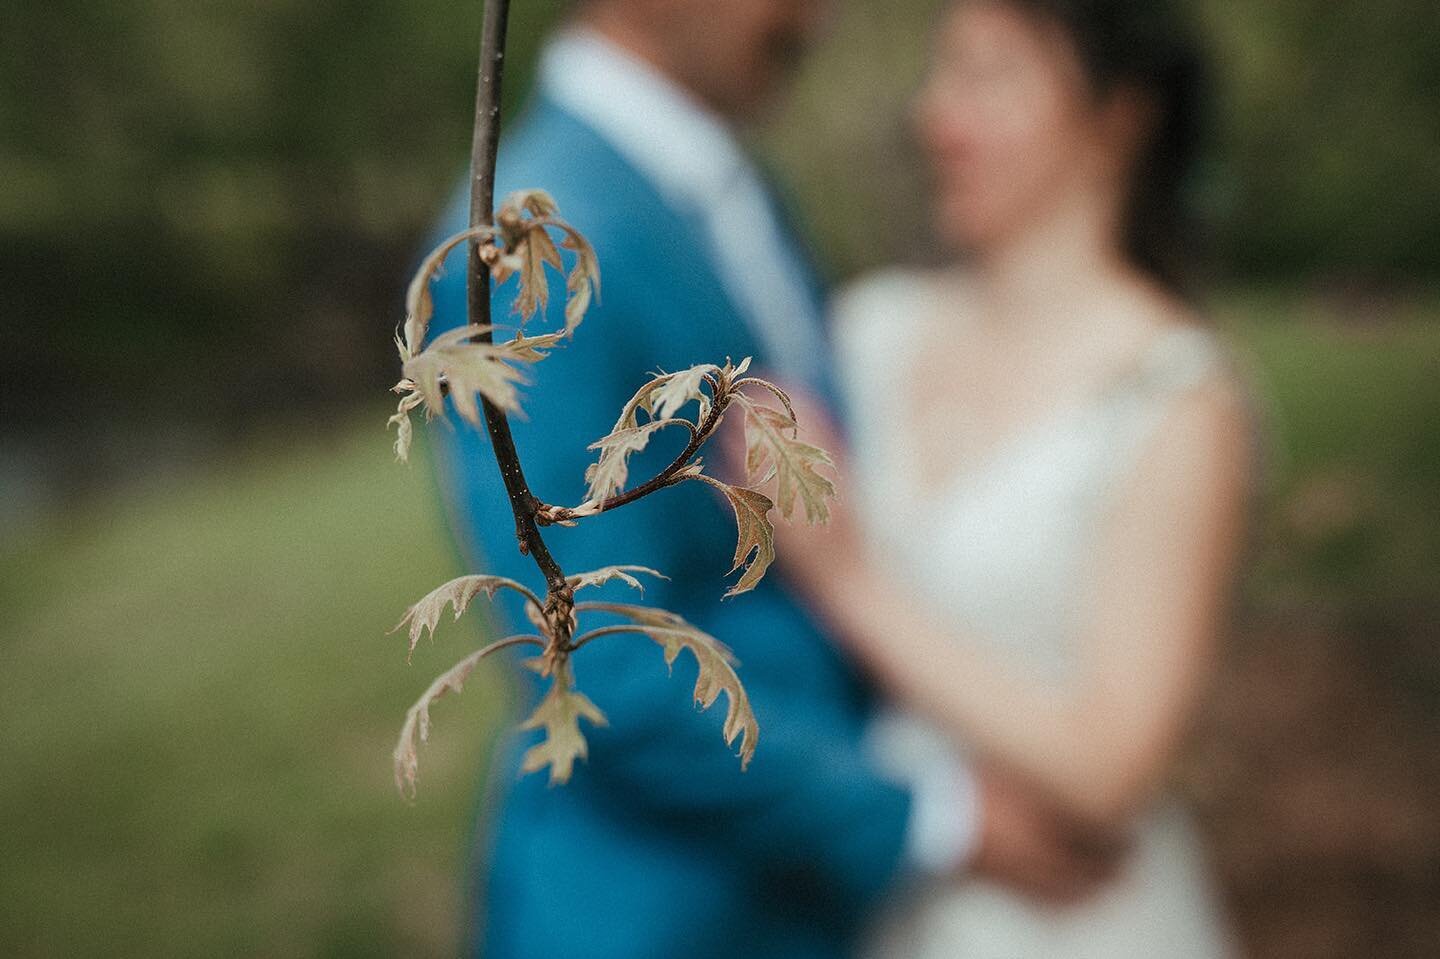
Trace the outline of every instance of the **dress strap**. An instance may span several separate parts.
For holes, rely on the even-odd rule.
[[[1186,326],[1161,333],[1143,354],[1135,369],[1131,385],[1138,393],[1155,399],[1184,392],[1199,385],[1224,367],[1224,352],[1213,333],[1200,327]]]
[[[1212,332],[1200,327],[1187,326],[1160,333],[1126,374],[1120,377],[1105,408],[1107,424],[1108,467],[1099,478],[1096,495],[1106,496],[1120,479],[1134,468],[1145,447],[1183,396],[1208,381],[1228,366],[1225,349]]]

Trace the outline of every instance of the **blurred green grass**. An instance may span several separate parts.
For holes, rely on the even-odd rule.
[[[1440,301],[1433,294],[1384,303],[1360,303],[1272,290],[1228,296],[1218,304],[1217,315],[1254,368],[1270,445],[1266,463],[1267,499],[1257,532],[1257,551],[1247,585],[1252,603],[1273,610],[1312,608],[1348,625],[1433,617],[1440,606],[1440,429]],[[1395,622],[1390,628],[1412,628],[1416,623]]]
[[[389,755],[405,709],[430,680],[475,641],[475,625],[450,626],[405,665],[403,636],[385,636],[407,604],[447,577],[458,564],[442,525],[430,471],[422,461],[407,468],[392,463],[381,410],[332,438],[290,432],[221,459],[202,475],[170,478],[61,518],[7,549],[0,561],[0,603],[6,614],[0,661],[0,953],[11,956],[148,955],[380,956],[454,954],[461,913],[458,887],[472,791],[504,694],[501,670],[482,667],[462,697],[443,704],[416,805],[402,803],[391,781]]]
[[[401,638],[384,635],[406,605],[458,567],[427,466],[392,464],[379,412],[323,437],[292,430],[253,441],[197,475],[173,476],[52,519],[0,552],[0,601],[5,612],[0,654],[0,950],[9,955],[357,956],[454,954],[462,915],[460,879],[473,793],[491,736],[506,708],[506,678],[500,666],[482,668],[463,697],[442,704],[417,806],[402,804],[391,785],[388,755],[404,709],[430,679],[476,641],[475,624],[450,626],[406,668]],[[1376,609],[1402,617],[1439,596],[1440,534],[1440,301],[1418,301],[1361,323],[1326,302],[1281,291],[1229,295],[1217,305],[1223,326],[1255,363],[1271,413],[1275,465],[1250,590],[1258,604],[1275,609],[1320,607],[1335,617]]]

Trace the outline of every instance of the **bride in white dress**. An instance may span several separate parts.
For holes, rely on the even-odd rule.
[[[1186,48],[1172,38],[1163,0],[970,0],[948,11],[915,118],[936,175],[939,232],[966,255],[966,267],[932,272],[887,272],[860,284],[839,302],[836,333],[842,386],[850,400],[849,504],[825,530],[783,529],[780,557],[838,637],[900,706],[885,728],[891,759],[922,763],[937,750],[964,750],[977,764],[1005,770],[1090,830],[1127,837],[1130,848],[1121,873],[1095,897],[1067,909],[1038,903],[978,878],[916,885],[877,929],[871,956],[975,959],[1210,959],[1231,954],[1230,937],[1186,810],[1164,788],[1173,755],[1209,679],[1243,531],[1252,456],[1243,394],[1216,338],[1192,317],[1159,256],[1169,201],[1188,150]]]

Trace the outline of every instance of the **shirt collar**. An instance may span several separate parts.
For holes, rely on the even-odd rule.
[[[754,171],[733,133],[720,117],[655,68],[588,29],[572,27],[557,35],[546,47],[539,68],[541,90],[556,103],[589,125],[646,176],[670,202],[686,206],[705,205]]]

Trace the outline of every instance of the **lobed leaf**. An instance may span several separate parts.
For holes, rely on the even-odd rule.
[[[497,210],[495,218],[502,237],[508,245],[526,230],[526,213],[532,218],[550,217],[558,212],[558,205],[549,192],[538,188],[529,188],[515,191],[506,196]]]
[[[743,769],[748,767],[758,742],[759,727],[746,692],[734,668],[738,663],[733,654],[723,643],[671,612],[626,604],[602,603],[585,603],[576,608],[614,613],[632,620],[634,631],[647,636],[663,647],[666,665],[671,667],[682,649],[689,649],[699,665],[699,672],[693,694],[696,703],[703,709],[709,709],[723,692],[729,702],[722,733],[726,745],[733,745],[738,736],[740,740],[739,754]]]
[[[818,467],[835,465],[823,449],[801,441],[798,437],[798,426],[792,413],[756,403],[740,392],[734,395],[745,409],[746,469],[749,483],[763,482],[772,476],[777,480],[776,503],[785,519],[791,518],[797,496],[803,504],[807,522],[813,524],[827,522],[830,515],[827,500],[836,496],[834,482],[817,472]]]
[[[456,246],[469,240],[491,240],[496,234],[495,227],[481,226],[462,231],[447,238],[426,256],[410,283],[406,295],[407,317],[404,326],[404,337],[396,340],[402,362],[407,362],[420,353],[434,310],[434,303],[429,284],[439,275],[445,259]]]
[[[446,387],[452,398],[457,412],[475,425],[480,425],[480,407],[476,399],[477,393],[499,408],[509,411],[519,411],[519,397],[516,386],[527,382],[523,372],[512,364],[534,362],[547,356],[539,346],[546,337],[522,338],[507,342],[491,343],[475,340],[476,335],[494,328],[479,326],[465,326],[447,332],[436,338],[425,351],[404,363],[404,373],[415,385],[431,415],[443,412]]]
[[[471,228],[448,237],[426,256],[410,282],[406,296],[406,321],[395,341],[406,375],[394,391],[403,394],[398,410],[386,423],[397,427],[396,457],[406,462],[414,434],[409,415],[420,403],[411,394],[420,394],[431,416],[443,409],[442,382],[456,394],[456,409],[477,426],[480,412],[474,397],[477,392],[504,410],[518,411],[519,401],[516,385],[525,381],[521,373],[505,361],[536,361],[544,357],[543,349],[574,333],[600,286],[599,261],[591,244],[569,224],[556,218],[557,207],[552,197],[542,189],[511,193],[496,212],[496,225]],[[519,271],[522,285],[515,306],[524,321],[546,305],[548,298],[545,265],[564,270],[563,257],[546,229],[554,227],[564,234],[560,246],[574,253],[575,263],[567,277],[567,300],[564,332],[529,338],[517,337],[510,346],[471,343],[478,326],[444,335],[423,350],[434,307],[431,283],[439,275],[451,250],[468,241],[488,241],[482,250],[497,283]],[[506,244],[502,255],[493,242],[497,237]]]
[[[696,420],[697,426],[708,414],[711,401],[702,388],[705,384],[707,375],[718,373],[721,368],[711,364],[701,364],[679,372],[659,375],[645,401],[646,406],[657,419],[669,419],[690,401],[699,401],[700,411]]]
[[[410,607],[397,625],[389,631],[393,633],[408,625],[408,640],[407,661],[413,653],[424,631],[428,629],[433,640],[434,631],[447,605],[454,607],[454,620],[458,620],[476,596],[483,592],[492,600],[499,589],[511,589],[521,594],[531,603],[540,605],[536,596],[524,586],[507,578],[488,575],[469,575],[454,579],[437,588]]]
[[[458,694],[463,690],[463,685],[481,659],[500,648],[521,643],[544,645],[538,637],[515,636],[491,644],[467,656],[438,677],[407,712],[393,756],[395,782],[400,793],[414,799],[418,774],[418,750],[421,743],[427,742],[431,723],[429,708],[436,701],[451,692]]]
[[[588,467],[585,474],[587,485],[587,500],[599,503],[624,489],[628,476],[628,460],[631,455],[644,450],[653,434],[664,428],[683,425],[693,427],[687,420],[673,419],[651,420],[641,425],[621,428],[590,445],[588,449],[601,451],[599,459]]]
[[[520,275],[520,290],[513,309],[520,314],[523,322],[533,317],[535,313],[544,309],[548,305],[549,289],[544,267],[547,263],[558,271],[564,270],[564,263],[555,244],[543,227],[534,225],[524,233],[523,238],[512,253],[521,260]]]
[[[548,305],[549,291],[545,265],[564,271],[561,247],[575,254],[575,262],[568,275],[564,333],[569,336],[580,324],[599,287],[600,277],[598,259],[591,244],[573,227],[556,216],[558,209],[552,197],[543,190],[526,190],[511,194],[501,205],[496,215],[500,236],[505,244],[505,254],[496,260],[491,272],[498,283],[518,272],[520,279],[520,288],[514,308],[525,322]],[[558,229],[564,235],[558,248],[548,232],[550,228]]]
[[[776,557],[774,542],[774,527],[767,514],[774,504],[768,497],[756,490],[733,486],[698,472],[689,477],[706,483],[718,489],[728,500],[736,516],[737,528],[737,544],[731,573],[744,567],[744,571],[735,585],[723,595],[725,599],[751,590],[759,583]]]
[[[557,220],[556,224],[567,233],[560,246],[575,253],[576,262],[567,278],[567,301],[565,313],[565,333],[570,334],[580,325],[593,299],[600,293],[600,274],[598,257],[589,241],[566,223]]]
[[[565,338],[564,334],[556,333],[527,336],[517,333],[515,338],[500,344],[501,348],[512,359],[528,362],[537,362],[548,357],[547,351],[561,344]]]
[[[628,456],[644,449],[655,431],[664,427],[684,424],[697,430],[711,410],[712,399],[702,388],[709,382],[713,387],[734,369],[728,364],[724,368],[711,364],[700,364],[679,372],[654,374],[626,403],[610,434],[591,445],[589,449],[602,451],[599,460],[587,468],[585,478],[588,486],[587,502],[598,503],[623,490],[628,480]],[[699,413],[694,421],[674,416],[687,402],[699,401]],[[653,418],[642,425],[639,421],[641,409]]]
[[[409,414],[416,408],[423,404],[424,400],[413,380],[404,377],[391,390],[400,395],[397,412],[387,420],[387,427],[393,425],[397,427],[397,436],[394,446],[395,456],[402,462],[407,462],[413,438],[413,426]]]
[[[552,785],[568,782],[575,760],[587,758],[588,747],[578,721],[582,717],[594,725],[602,727],[608,724],[604,714],[583,694],[575,690],[569,661],[563,659],[553,666],[554,678],[546,694],[521,727],[526,730],[543,729],[546,737],[522,756],[521,771],[526,774],[550,766],[550,781]]]
[[[615,579],[619,579],[643,595],[644,589],[643,584],[631,574],[642,573],[661,579],[669,579],[665,575],[651,568],[635,565],[608,566],[599,570],[568,576],[567,582],[575,592],[589,586],[600,586]]]
[[[728,358],[726,364],[717,370],[718,393],[722,395],[729,395],[735,388],[740,379],[748,370],[752,361],[752,357],[745,357],[738,365],[731,362]]]

